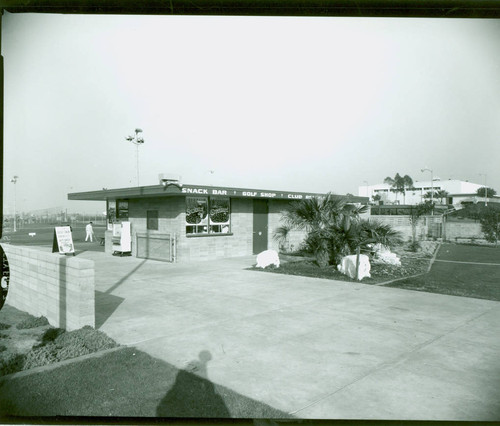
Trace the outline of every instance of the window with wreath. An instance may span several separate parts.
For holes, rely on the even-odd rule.
[[[230,202],[229,198],[190,197],[186,197],[186,234],[190,235],[195,234],[218,234],[229,233],[230,229]]]

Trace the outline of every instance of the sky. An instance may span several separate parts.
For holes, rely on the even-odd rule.
[[[358,194],[358,186],[380,183],[388,176],[409,174],[415,182],[431,178],[422,168],[431,168],[435,178],[467,180],[500,189],[500,20],[470,19],[300,17],[168,16],[21,14],[3,13],[1,53],[4,59],[4,212],[25,211],[57,207],[91,213],[105,210],[102,202],[67,201],[67,193],[137,186],[137,153],[139,157],[139,185],[158,185],[158,173],[180,174],[183,183],[278,190]],[[144,144],[138,148],[124,138],[141,128]],[[16,185],[9,180],[18,175]]]

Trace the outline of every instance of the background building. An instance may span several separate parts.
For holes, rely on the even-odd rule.
[[[426,201],[425,195],[433,190],[434,192],[434,202],[437,204],[460,205],[462,201],[475,202],[483,200],[476,195],[478,189],[485,186],[467,181],[447,179],[449,180],[443,180],[436,178],[431,182],[430,180],[424,181],[415,181],[412,188],[407,189],[405,193],[397,192],[388,184],[383,183],[372,185],[364,185],[358,187],[358,195],[368,197],[372,200],[375,195],[380,195],[380,201],[384,204],[403,204],[412,205],[421,203]],[[439,199],[438,191],[446,191],[447,195]]]

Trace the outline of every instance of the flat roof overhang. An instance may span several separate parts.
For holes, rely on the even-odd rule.
[[[197,195],[200,196],[216,196],[236,198],[252,198],[267,199],[296,200],[318,197],[323,197],[327,194],[304,192],[297,192],[243,188],[224,187],[214,186],[192,185],[186,184],[181,187],[174,184],[167,185],[169,186],[157,185],[113,189],[104,189],[95,191],[68,193],[68,200],[76,200],[105,201],[109,199],[131,199],[150,198]],[[348,202],[355,203],[368,204],[369,197],[365,197],[346,195],[333,195],[337,197],[344,199]]]

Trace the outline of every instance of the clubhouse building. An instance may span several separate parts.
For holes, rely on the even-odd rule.
[[[227,257],[233,257],[257,254],[267,249],[279,250],[278,244],[273,238],[273,233],[281,224],[282,211],[293,201],[316,197],[321,197],[326,194],[241,188],[181,184],[175,181],[160,180],[160,184],[156,185],[72,193],[68,194],[68,200],[83,200],[106,201],[107,220],[108,226],[105,236],[105,252],[112,253],[116,251],[126,251],[135,257],[169,261],[210,260]],[[289,236],[286,249],[291,250],[297,249],[305,236],[297,231]],[[349,203],[358,204],[368,204],[368,197],[337,195]],[[119,250],[121,232],[128,232],[129,244],[125,250]]]

